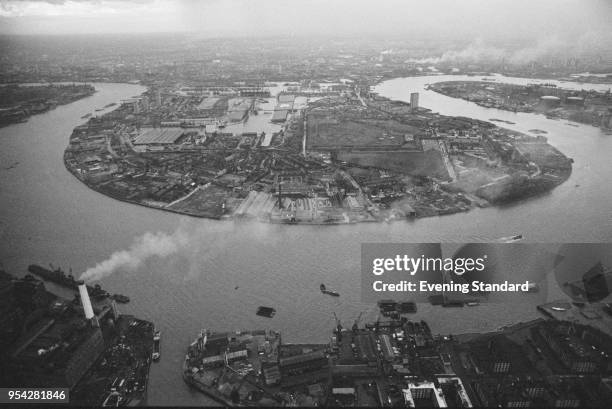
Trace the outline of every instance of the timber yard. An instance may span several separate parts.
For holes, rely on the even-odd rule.
[[[548,143],[546,136],[525,134],[498,127],[491,123],[463,117],[450,117],[437,114],[419,105],[419,93],[413,92],[410,103],[389,100],[371,92],[371,85],[343,79],[336,82],[241,83],[224,86],[151,86],[143,95],[123,101],[114,111],[91,117],[86,123],[75,128],[64,156],[65,165],[77,178],[95,190],[120,200],[178,213],[209,218],[238,220],[253,219],[273,223],[306,224],[335,224],[384,221],[451,214],[489,205],[509,202],[550,190],[567,179],[571,173],[572,161]]]

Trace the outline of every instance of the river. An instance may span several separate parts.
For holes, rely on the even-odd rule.
[[[424,84],[451,79],[479,79],[471,77],[432,76],[390,80],[376,87],[380,95],[408,101],[411,92],[420,92],[420,105],[448,115],[463,115],[485,120],[497,118],[517,123],[504,126],[521,131],[537,128],[548,131],[549,142],[574,159],[574,171],[569,180],[549,193],[506,206],[476,209],[468,213],[394,223],[327,226],[289,226],[254,223],[240,224],[187,217],[117,201],[89,189],[66,170],[61,159],[73,127],[85,121],[81,116],[107,104],[142,93],[142,86],[123,84],[96,84],[97,94],[31,118],[27,122],[0,129],[0,260],[7,271],[22,275],[30,263],[59,265],[78,273],[109,257],[113,252],[131,247],[135,239],[148,232],[174,233],[178,228],[189,237],[188,244],[167,258],[152,257],[134,272],[120,271],[102,280],[103,288],[131,296],[132,301],[119,310],[153,320],[162,331],[162,360],[152,365],[149,395],[150,405],[204,405],[212,401],[186,388],[179,374],[185,349],[201,328],[224,330],[267,327],[281,330],[286,342],[327,342],[334,324],[333,311],[348,325],[365,309],[364,321],[376,317],[374,306],[360,302],[360,246],[361,242],[447,242],[486,241],[521,233],[530,242],[612,242],[612,192],[608,180],[612,172],[612,137],[589,125],[572,126],[538,115],[486,109],[465,101],[451,98],[424,89]],[[507,307],[503,304],[449,309],[420,305],[415,319],[427,319],[435,333],[491,330],[506,324],[537,317],[535,301]],[[278,312],[272,320],[254,315],[258,305],[274,306]],[[342,294],[339,298],[322,296],[318,289],[321,281]],[[595,88],[601,85],[572,84],[579,88]],[[528,83],[534,80],[508,79]]]

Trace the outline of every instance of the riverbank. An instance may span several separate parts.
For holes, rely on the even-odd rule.
[[[443,407],[460,397],[464,406],[475,407],[504,406],[510,393],[538,386],[542,392],[536,395],[525,393],[518,394],[523,406],[546,407],[566,397],[590,407],[598,407],[610,397],[597,386],[606,380],[608,359],[600,357],[611,352],[610,335],[601,332],[589,322],[539,318],[506,325],[492,332],[434,335],[426,321],[413,321],[405,317],[367,324],[361,329],[357,321],[349,331],[338,322],[329,344],[281,344],[280,333],[269,331],[238,331],[234,333],[215,333],[202,331],[189,347],[183,366],[183,379],[187,384],[228,407],[315,406],[325,407],[351,404],[358,407],[379,406],[388,401],[393,406],[416,401],[409,390],[426,387],[436,390],[439,406]],[[577,346],[584,352],[580,362],[561,359],[565,350]],[[568,390],[568,384],[588,392],[578,397]],[[570,327],[573,335],[567,336]],[[446,372],[446,376],[436,375]]]
[[[453,81],[430,84],[429,88],[434,91],[453,98],[460,98],[486,108],[492,108],[514,112],[521,112],[541,114],[553,119],[562,119],[594,126],[608,132],[612,132],[612,114],[610,114],[612,107],[612,101],[607,93],[590,90],[583,90],[579,91],[560,88],[555,84],[543,84],[517,85],[500,82]]]
[[[51,84],[46,86],[38,85],[8,85],[0,86],[0,127],[7,126],[13,124],[26,122],[31,116],[47,112],[59,106],[68,104],[90,96],[96,92],[94,87],[90,85],[84,84],[74,85],[76,84]]]

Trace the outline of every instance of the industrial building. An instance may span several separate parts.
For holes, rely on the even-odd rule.
[[[327,379],[329,375],[329,361],[323,350],[318,350],[312,352],[281,358],[279,360],[279,367],[281,375],[281,383],[284,387],[293,386],[301,384],[311,384],[314,382]]]
[[[406,404],[409,407],[425,406],[430,407],[439,407],[443,408],[448,406],[441,388],[437,387],[433,382],[423,382],[419,383],[409,383],[408,388],[403,390]]]
[[[79,287],[81,302],[81,308],[77,308],[67,301],[56,300],[50,307],[49,314],[41,319],[15,341],[9,353],[11,371],[22,387],[64,387],[73,388],[102,353],[105,349],[105,342],[99,321],[113,310],[109,305],[99,309],[96,316],[85,285]]]
[[[177,143],[185,131],[180,128],[169,128],[145,128],[133,141],[133,145],[168,145]]]
[[[289,94],[279,94],[278,97],[278,102],[281,103],[289,103],[293,104],[295,101],[295,95]]]
[[[287,120],[288,112],[287,110],[275,110],[271,119],[272,122],[279,123],[285,122]]]
[[[558,97],[553,95],[545,95],[540,97],[540,101],[543,106],[547,109],[555,108],[560,106],[562,100]]]

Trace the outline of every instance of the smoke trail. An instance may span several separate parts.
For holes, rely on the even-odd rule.
[[[274,228],[270,224],[255,222],[250,223],[246,222],[238,224],[213,221],[199,220],[195,222],[189,218],[180,219],[177,229],[173,233],[158,232],[154,233],[148,232],[141,236],[137,237],[128,249],[116,251],[107,259],[88,269],[81,275],[80,279],[88,282],[102,279],[118,271],[133,272],[137,270],[149,259],[154,257],[161,258],[178,255],[183,256],[189,264],[184,279],[195,279],[201,274],[201,258],[213,259],[218,256],[227,257],[228,245],[236,245],[236,237],[242,238],[237,242],[265,242]]]
[[[163,232],[152,233],[148,232],[135,240],[128,250],[123,250],[115,252],[106,260],[101,262],[90,268],[81,275],[80,279],[86,281],[93,281],[98,280],[122,269],[129,271],[134,271],[148,259],[154,256],[161,257],[166,257],[177,252],[181,248],[187,245],[189,241],[189,235],[184,229],[180,228],[170,235]]]
[[[602,55],[606,55],[612,43],[612,34],[606,32],[588,31],[580,36],[573,38],[560,37],[559,35],[550,35],[539,39],[532,45],[516,50],[509,50],[486,43],[483,39],[477,39],[461,50],[451,50],[444,53],[440,56],[418,59],[409,59],[408,61],[419,64],[458,63],[498,63],[504,60],[510,64],[518,66],[553,58],[586,57],[592,57]]]

